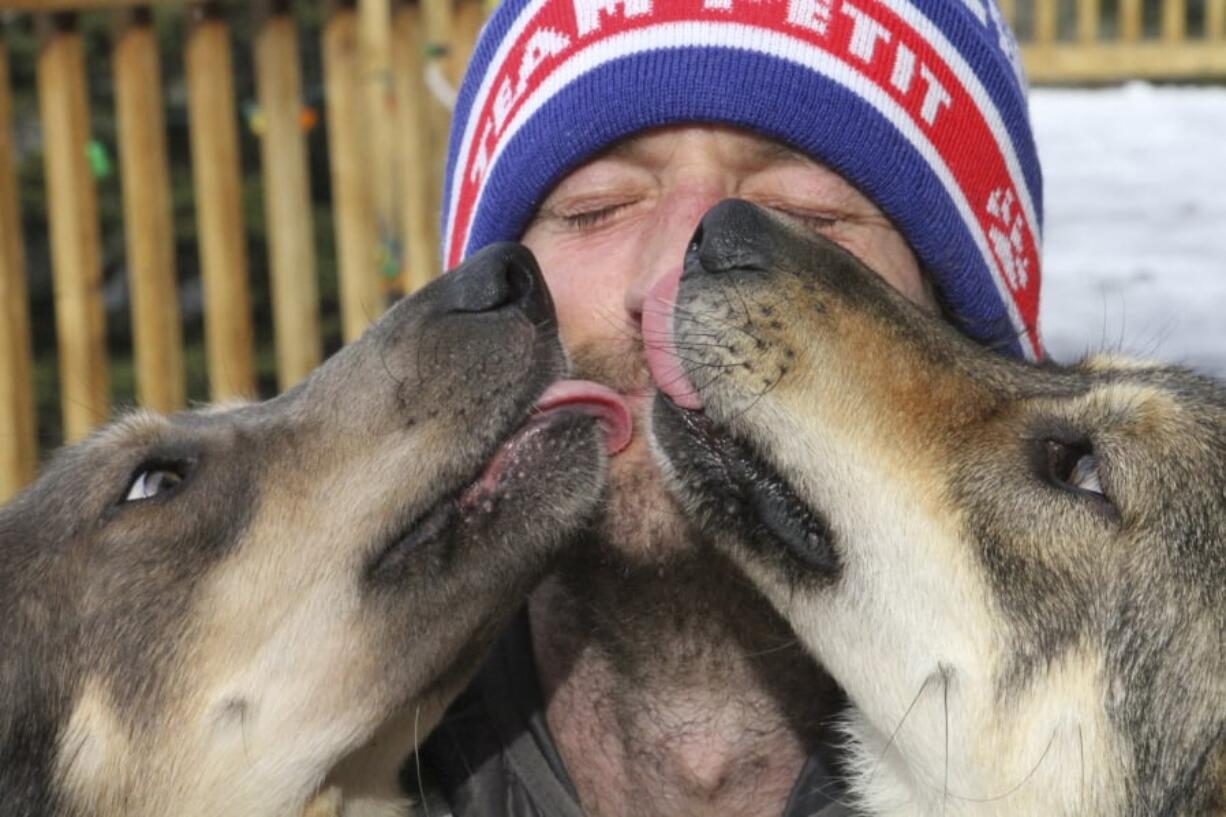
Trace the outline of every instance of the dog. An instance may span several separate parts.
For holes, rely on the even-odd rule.
[[[728,201],[708,213],[690,245],[682,274],[654,290],[644,310],[650,320],[651,367],[660,388],[651,418],[653,445],[673,487],[719,551],[732,559],[790,623],[796,635],[847,692],[848,787],[857,814],[961,817],[1205,817],[1226,814],[1226,395],[1216,382],[1179,368],[1100,355],[1068,367],[1017,362],[979,345],[904,298],[848,252],[787,219],[744,202]]]
[[[409,813],[397,772],[468,679],[497,631],[601,497],[608,451],[626,444],[630,418],[619,396],[592,383],[563,380],[568,368],[549,295],[531,254],[519,246],[494,245],[393,308],[304,382],[268,402],[208,408],[165,417],[139,411],[56,454],[37,480],[0,512],[0,813],[22,817],[284,815],[384,817]]]

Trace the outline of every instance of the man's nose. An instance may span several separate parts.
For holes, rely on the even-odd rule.
[[[680,276],[690,238],[706,212],[726,195],[723,190],[713,188],[677,196],[661,203],[654,223],[648,228],[650,232],[644,243],[640,266],[626,291],[624,307],[635,324],[640,324],[647,294],[659,285],[663,277]]]

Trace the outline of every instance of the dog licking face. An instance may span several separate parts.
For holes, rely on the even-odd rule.
[[[866,813],[896,815],[1216,815],[1226,813],[1226,408],[1220,385],[1177,368],[1098,358],[1067,368],[1024,364],[978,346],[913,305],[838,246],[743,202],[725,202],[708,213],[689,251],[674,303],[656,304],[655,313],[672,316],[660,333],[654,366],[661,389],[653,417],[654,444],[677,492],[719,546],[738,562],[850,696],[851,790]]]
[[[137,412],[58,454],[32,485],[0,513],[0,812],[27,815],[282,815],[298,813],[317,795],[348,813],[402,813],[395,773],[468,678],[502,623],[598,501],[604,481],[606,448],[624,445],[630,419],[618,397],[594,384],[568,380],[550,298],[530,253],[512,244],[486,250],[393,309],[300,385],[266,403],[213,408],[166,417]]]

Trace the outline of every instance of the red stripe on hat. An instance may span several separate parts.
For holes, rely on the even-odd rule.
[[[1037,357],[1040,352],[1037,331],[1039,276],[1039,258],[1037,240],[1020,204],[1018,194],[991,129],[961,77],[942,58],[930,42],[879,2],[844,3],[839,21],[843,37],[859,40],[859,53],[849,44],[850,61],[905,108],[945,161],[973,211],[993,257],[1003,295],[1011,298],[1029,335],[1027,339]]]
[[[963,81],[924,36],[880,2],[869,0],[695,0],[680,2],[639,0],[547,0],[504,56],[475,117],[471,141],[452,182],[456,202],[448,237],[447,266],[459,264],[468,238],[472,216],[491,161],[511,121],[553,71],[595,43],[617,35],[673,22],[730,23],[764,29],[831,55],[895,101],[940,155],[965,197],[991,257],[1001,294],[1011,300],[1027,333],[1027,342],[1034,357],[1040,354],[1037,326],[1039,272],[1037,242],[991,128]]]

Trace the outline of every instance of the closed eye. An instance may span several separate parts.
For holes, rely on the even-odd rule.
[[[603,207],[589,211],[571,214],[562,216],[562,220],[568,228],[580,230],[587,229],[600,225],[629,205],[622,203]]]
[[[812,212],[804,211],[794,208],[775,206],[774,210],[788,217],[808,229],[817,232],[821,232],[829,229],[840,223],[841,219],[838,215],[826,212]]]

